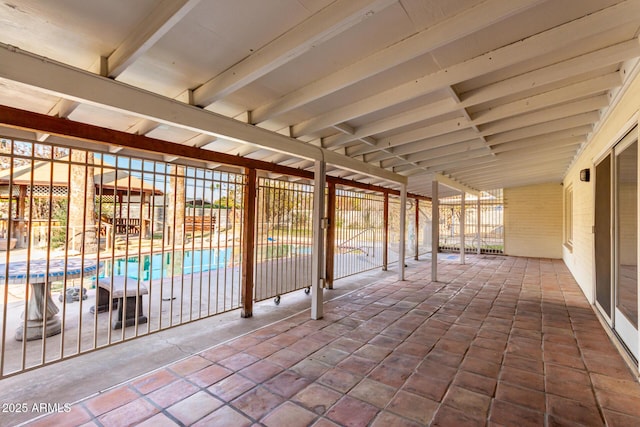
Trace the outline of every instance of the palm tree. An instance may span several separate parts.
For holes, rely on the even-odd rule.
[[[185,216],[185,177],[184,179],[185,170],[184,166],[169,165],[168,171],[169,177],[169,190],[167,196],[167,210],[165,226],[166,234],[165,242],[169,244],[174,241],[177,246],[183,243]]]
[[[79,150],[72,150],[71,156],[69,196],[68,227],[67,246],[74,251],[90,254],[98,251],[95,216],[94,154]]]

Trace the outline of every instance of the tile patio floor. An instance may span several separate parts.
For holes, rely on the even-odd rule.
[[[430,262],[411,263],[405,282],[388,277],[326,304],[324,320],[312,321],[307,311],[196,354],[77,403],[69,413],[54,414],[31,422],[31,426],[74,425],[99,426],[143,425],[148,426],[198,425],[203,426],[406,426],[434,425],[449,426],[481,426],[485,425],[550,426],[594,425],[640,426],[640,386],[610,340],[564,264],[558,260],[470,256],[466,265],[445,261],[440,264],[440,282],[430,282]]]

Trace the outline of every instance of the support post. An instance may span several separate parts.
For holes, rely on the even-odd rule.
[[[419,259],[419,199],[415,198],[415,222],[414,227],[415,243],[415,247],[414,258],[417,262]]]
[[[399,234],[400,232],[399,251],[399,275],[398,279],[401,281],[405,280],[405,261],[406,239],[406,215],[407,193],[407,189],[405,183],[401,186],[400,209],[400,227]]]
[[[246,183],[243,198],[244,213],[243,226],[242,254],[241,257],[242,261],[241,292],[242,302],[241,317],[245,318],[252,317],[254,285],[254,269],[255,261],[254,256],[255,250],[255,231],[256,193],[256,169],[245,168],[246,178]]]
[[[477,231],[476,235],[477,245],[477,254],[480,255],[481,253],[481,208],[480,195],[478,195],[477,200]]]
[[[333,181],[328,183],[327,208],[327,217],[328,219],[326,239],[326,259],[325,263],[326,267],[325,271],[326,283],[326,287],[329,289],[333,289],[334,274],[334,260],[335,238],[336,231],[335,228],[336,206],[336,185]]]
[[[460,263],[465,265],[465,245],[466,211],[466,194],[463,190],[461,197],[461,202],[460,225]]]
[[[388,266],[388,261],[389,225],[389,194],[384,192],[384,196],[383,217],[384,215],[383,224],[383,263],[382,270],[387,272]]]
[[[324,161],[316,160],[314,166],[314,188],[313,211],[313,236],[312,267],[311,306],[311,319],[316,320],[323,318],[323,288],[325,263],[324,262],[324,226],[323,228],[325,209],[324,210],[325,195],[326,173],[326,165]]]
[[[439,249],[439,198],[438,194],[439,184],[435,179],[432,183],[432,248],[431,252],[432,256],[432,263],[431,280],[435,282],[437,278],[438,253]]]

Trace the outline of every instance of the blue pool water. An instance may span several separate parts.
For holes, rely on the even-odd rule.
[[[232,258],[232,248],[226,248],[222,249],[211,249],[177,252],[170,252],[142,255],[142,264],[138,256],[116,259],[111,267],[115,276],[126,276],[131,278],[145,280],[165,278],[173,275],[188,274],[214,270],[221,268],[225,268],[227,264]],[[173,263],[173,272],[171,271]]]

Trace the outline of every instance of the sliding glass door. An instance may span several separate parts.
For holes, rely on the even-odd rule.
[[[611,162],[612,155],[608,154],[595,168],[595,225],[594,229],[595,251],[596,305],[604,316],[610,325],[612,325],[612,313],[611,309],[613,304],[612,275],[612,268],[611,264],[612,254],[612,239],[611,228],[612,220],[611,171],[612,167]]]
[[[595,204],[595,241],[596,299],[597,306],[609,322],[618,336],[636,360],[640,359],[640,347],[638,329],[638,136],[637,129],[632,129],[596,167]]]
[[[616,191],[616,240],[617,240],[615,261],[615,315],[614,324],[616,330],[632,353],[638,358],[638,257],[637,249],[638,221],[637,197],[638,191],[638,141],[636,140],[624,141],[615,147],[616,175],[615,183]]]

